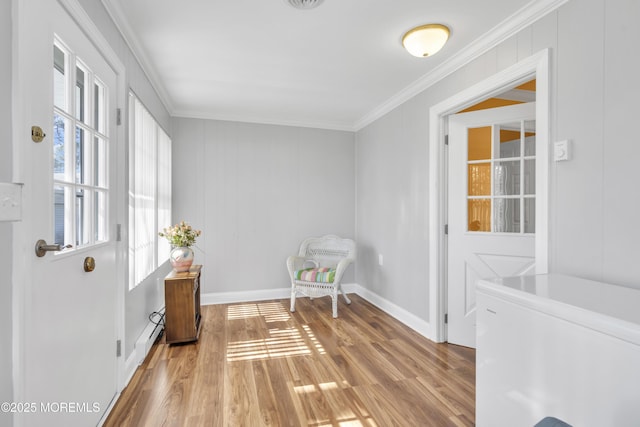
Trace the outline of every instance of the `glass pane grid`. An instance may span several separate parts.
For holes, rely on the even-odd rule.
[[[53,77],[54,81],[54,126],[53,162],[54,204],[53,208],[54,242],[61,244],[72,244],[75,248],[87,246],[108,240],[108,176],[107,165],[108,151],[107,122],[106,118],[108,89],[78,57],[61,47],[65,44],[57,40],[54,45]]]
[[[535,129],[535,121],[521,121],[485,127],[468,129],[467,174],[467,205],[468,231],[504,234],[527,234],[535,232],[535,133],[529,129]]]

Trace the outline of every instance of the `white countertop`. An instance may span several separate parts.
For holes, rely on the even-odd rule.
[[[486,293],[560,318],[616,337],[640,346],[640,290],[621,286],[598,282],[560,274],[541,275],[486,279],[478,281],[478,291]]]

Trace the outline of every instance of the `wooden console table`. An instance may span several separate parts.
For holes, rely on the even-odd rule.
[[[165,324],[166,342],[170,344],[183,342],[196,341],[198,338],[201,326],[200,285],[201,265],[193,265],[188,272],[177,272],[173,271],[165,277]]]

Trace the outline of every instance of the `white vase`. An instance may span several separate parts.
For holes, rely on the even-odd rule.
[[[176,247],[171,250],[170,255],[170,262],[172,266],[174,271],[179,272],[184,272],[189,271],[194,259],[194,254],[193,250],[189,247]]]

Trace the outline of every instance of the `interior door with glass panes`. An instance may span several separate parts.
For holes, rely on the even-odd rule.
[[[451,343],[475,348],[476,283],[479,279],[534,274],[535,264],[535,161],[535,102],[516,105],[453,115],[449,117],[448,184],[448,237],[447,298],[448,312],[447,339]]]
[[[28,250],[23,275],[25,279],[20,340],[16,398],[21,402],[35,402],[38,410],[17,415],[19,425],[51,425],[80,426],[97,425],[117,392],[117,285],[117,246],[115,239],[116,195],[115,157],[116,147],[116,73],[58,1],[33,0],[21,3],[18,25],[20,49],[18,60],[22,109],[25,123],[41,126],[46,136],[37,144],[26,137],[21,150],[24,185],[24,245]]]

